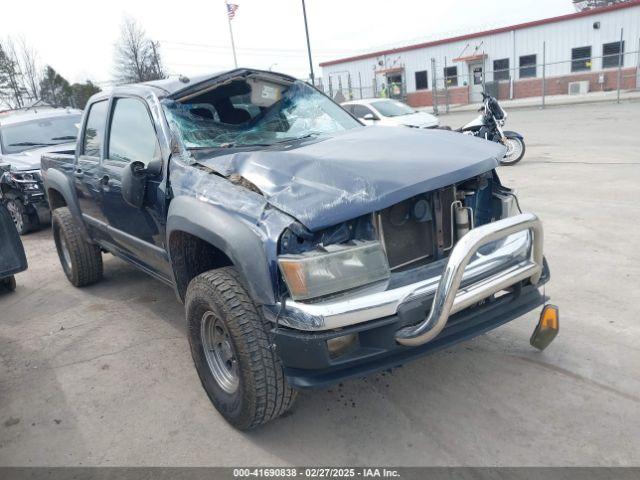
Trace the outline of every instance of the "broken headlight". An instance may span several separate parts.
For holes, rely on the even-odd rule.
[[[377,241],[355,241],[348,244],[329,245],[299,254],[287,254],[279,256],[278,260],[279,266],[292,298],[296,300],[315,298],[343,291],[387,279],[390,274],[388,262],[381,244]]]
[[[22,188],[29,190],[35,190],[39,189],[39,175],[37,171],[31,171],[29,172],[11,172],[10,175],[11,180],[21,185]]]

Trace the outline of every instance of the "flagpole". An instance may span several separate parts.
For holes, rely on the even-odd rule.
[[[227,6],[228,4],[225,0],[225,7],[228,20],[228,21],[231,43],[235,68],[239,67],[238,66],[236,54],[235,46],[231,21],[231,17],[230,17],[228,8]]]

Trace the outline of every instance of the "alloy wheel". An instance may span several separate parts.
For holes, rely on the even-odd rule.
[[[9,200],[6,205],[6,207],[10,214],[16,228],[21,233],[24,227],[24,223],[22,213],[14,200]]]

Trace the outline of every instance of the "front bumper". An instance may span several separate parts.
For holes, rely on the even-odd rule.
[[[540,304],[541,300],[536,288],[545,272],[544,282],[548,276],[543,257],[543,233],[541,223],[534,214],[524,213],[472,229],[455,245],[448,258],[423,267],[395,274],[388,281],[334,298],[313,303],[290,301],[265,309],[265,316],[275,322],[276,343],[285,353],[280,353],[291,381],[299,387],[317,381],[295,380],[297,374],[291,370],[306,370],[331,369],[344,363],[358,362],[371,356],[383,358],[410,357],[415,353],[401,353],[405,347],[415,347],[416,354],[425,353],[443,343],[443,335],[450,338],[447,344],[457,341],[449,329],[449,320],[480,316],[478,322],[459,321],[464,339],[476,335],[512,319]],[[332,360],[329,355],[326,340],[351,333],[358,333],[357,356],[345,355]],[[493,312],[487,319],[484,305],[493,303],[498,292],[505,292],[498,300],[501,305],[508,301],[514,301],[502,312]],[[385,326],[383,343],[367,344],[372,335],[360,333],[371,329],[376,330]],[[527,290],[524,300],[520,299],[523,289]],[[382,364],[388,365],[388,358]]]
[[[4,185],[5,195],[10,194],[17,195],[20,199],[27,209],[33,208],[41,220],[49,214],[49,207],[44,190],[44,184],[39,170],[20,171],[21,174],[28,173],[32,174],[36,177],[36,181],[30,180],[23,180],[12,178],[9,171],[0,176],[0,180]]]
[[[377,372],[397,367],[426,355],[478,336],[517,318],[544,304],[545,299],[536,286],[519,282],[510,293],[499,298],[488,300],[479,305],[466,309],[451,316],[445,328],[433,340],[416,347],[400,345],[395,340],[396,332],[424,317],[433,298],[429,297],[420,302],[413,302],[403,307],[396,315],[330,332],[306,332],[280,327],[272,329],[277,353],[283,364],[286,379],[294,388],[321,388],[351,378],[358,378]],[[357,334],[355,346],[342,356],[332,358],[327,347],[327,340],[347,334]],[[538,285],[546,283],[550,277],[546,262]]]

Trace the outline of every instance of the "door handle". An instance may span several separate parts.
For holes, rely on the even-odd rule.
[[[74,173],[75,177],[77,178],[81,178],[85,175],[84,174],[82,170],[82,169],[76,169]]]
[[[100,183],[104,186],[108,186],[110,182],[110,178],[108,175],[104,175],[100,180]]]

